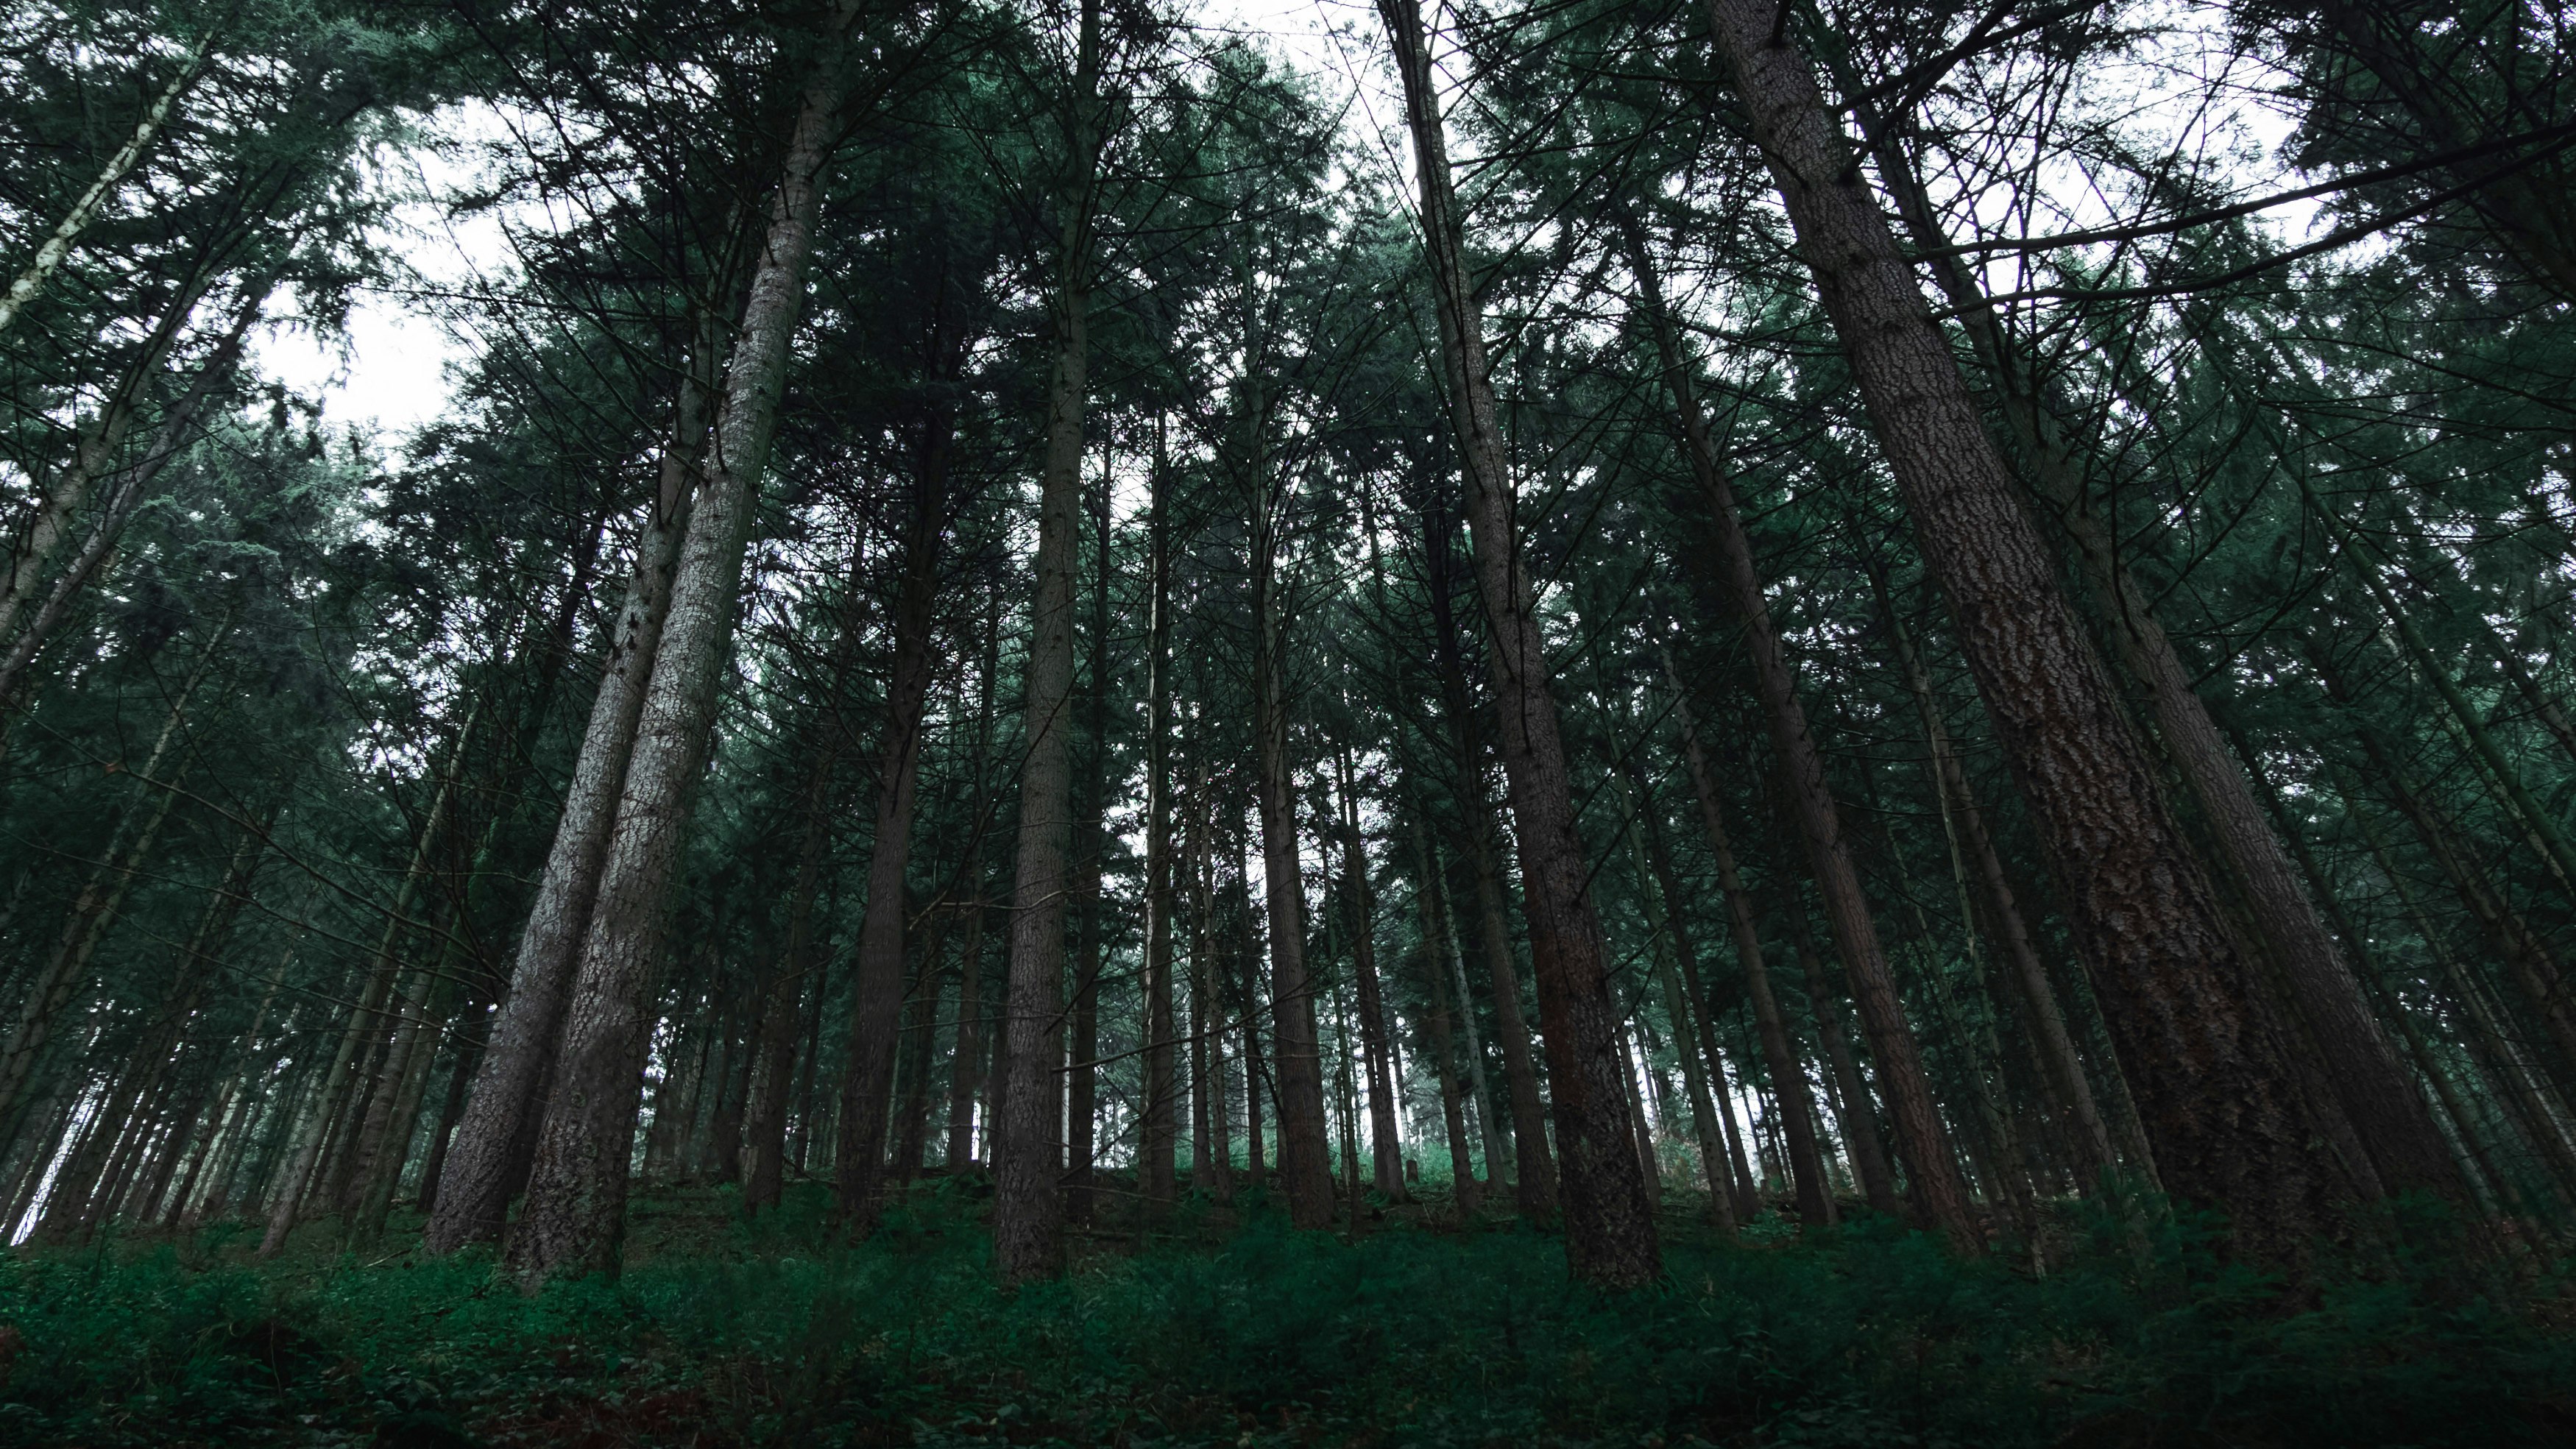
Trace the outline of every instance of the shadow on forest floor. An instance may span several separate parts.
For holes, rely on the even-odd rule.
[[[2576,1441],[2576,1338],[2550,1313],[2506,1310],[2422,1264],[2329,1274],[2295,1312],[2253,1276],[2217,1265],[2191,1230],[2167,1230],[2143,1251],[2109,1224],[2070,1217],[2066,1259],[2040,1280],[2001,1262],[1966,1263],[1881,1219],[1805,1238],[1766,1217],[1741,1245],[1714,1242],[1682,1210],[1668,1214],[1667,1281],[1646,1292],[1607,1296],[1570,1285],[1557,1239],[1494,1221],[1460,1229],[1434,1210],[1387,1208],[1357,1237],[1289,1231],[1277,1213],[1188,1204],[1151,1234],[1112,1191],[1064,1280],[1006,1295],[991,1285],[979,1177],[927,1180],[865,1245],[834,1243],[821,1184],[796,1184],[781,1211],[745,1223],[730,1189],[663,1188],[636,1196],[623,1278],[562,1284],[533,1299],[494,1283],[488,1254],[432,1261],[401,1250],[403,1225],[374,1253],[335,1252],[320,1225],[274,1264],[248,1263],[257,1233],[226,1223],[187,1236],[0,1254],[0,1444],[336,1444],[408,1449],[490,1446],[1103,1444],[2091,1446],[2524,1443]]]

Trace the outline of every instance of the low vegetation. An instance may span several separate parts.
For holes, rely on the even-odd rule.
[[[1952,1257],[1934,1238],[1867,1217],[1817,1235],[1765,1217],[1732,1245],[1693,1232],[1688,1203],[1668,1201],[1668,1276],[1649,1291],[1605,1295],[1570,1281],[1557,1238],[1491,1223],[1462,1231],[1436,1209],[1384,1208],[1362,1236],[1290,1230],[1276,1210],[1189,1204],[1148,1233],[1111,1200],[1065,1278],[1010,1292],[994,1287],[980,1176],[927,1184],[866,1244],[834,1244],[820,1187],[792,1187],[779,1212],[745,1222],[731,1188],[661,1190],[637,1202],[625,1274],[568,1281],[526,1297],[495,1278],[488,1255],[358,1257],[308,1242],[255,1266],[240,1226],[0,1258],[0,1439],[73,1444],[684,1445],[1062,1444],[2189,1445],[2529,1443],[2576,1431],[2576,1346],[2543,1315],[2464,1289],[2447,1263],[2347,1265],[2295,1304],[2205,1253],[2206,1232],[2175,1227],[2141,1240],[2103,1219],[2068,1219],[2063,1261],[2046,1274]]]

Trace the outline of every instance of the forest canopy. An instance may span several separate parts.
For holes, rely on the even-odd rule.
[[[0,16],[0,1417],[69,1443],[250,1439],[303,1413],[399,1442],[899,1442],[905,1422],[1083,1443],[1154,1434],[1584,1442],[2124,1442],[2466,1441],[2576,1426],[2576,1362],[2555,1318],[2576,1201],[2576,63],[2566,8],[2530,0],[1545,0],[1214,9],[1155,1],[238,0],[220,7],[56,1]],[[441,338],[444,381],[416,427],[365,423],[371,315]]]

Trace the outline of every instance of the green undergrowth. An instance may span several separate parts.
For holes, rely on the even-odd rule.
[[[2485,1444],[2563,1440],[2576,1433],[2576,1343],[2528,1306],[2509,1311],[2419,1264],[2332,1273],[2294,1309],[2257,1279],[2217,1266],[2187,1230],[2142,1242],[2105,1231],[2040,1280],[2003,1262],[1961,1263],[1928,1238],[1873,1220],[1805,1240],[1767,1223],[1751,1245],[1718,1244],[1673,1221],[1664,1283],[1638,1293],[1602,1294],[1570,1284],[1557,1238],[1497,1224],[1464,1231],[1395,1211],[1357,1240],[1289,1230],[1276,1213],[1191,1207],[1142,1240],[1111,1211],[1061,1281],[1006,1294],[992,1285],[976,1182],[928,1184],[866,1244],[833,1243],[819,1186],[801,1185],[781,1212],[745,1224],[726,1190],[661,1191],[637,1199],[625,1275],[561,1284],[532,1299],[494,1281],[489,1257],[334,1252],[318,1241],[254,1266],[243,1230],[221,1225],[188,1238],[0,1255],[0,1443],[462,1446],[1111,1444],[1586,1445],[2066,1445]]]

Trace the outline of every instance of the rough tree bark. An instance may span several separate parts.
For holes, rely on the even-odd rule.
[[[2469,1187],[2388,1037],[2221,736],[2186,667],[2122,556],[2113,528],[2086,497],[2082,465],[2059,419],[2045,401],[2035,367],[2014,345],[1974,276],[1954,251],[1902,142],[1882,121],[1873,154],[1915,244],[1937,257],[1930,269],[1993,381],[2032,482],[2063,523],[2124,667],[2144,686],[2159,736],[2196,802],[2233,878],[2245,894],[2251,919],[2309,1029],[2336,1100],[2355,1127],[2377,1173],[2390,1187],[2423,1189],[2466,1206]]]
[[[2230,1210],[2233,1246],[2247,1257],[2295,1267],[2330,1216],[2334,1191],[2308,1151],[2305,1112],[2281,1045],[2255,1014],[2247,968],[2222,924],[2211,883],[2182,836],[2149,762],[2057,581],[2048,551],[2025,513],[1959,369],[1803,56],[1766,0],[1709,0],[1719,54],[1775,180],[1931,569],[1951,605],[1962,646],[2052,865],[2065,883],[2062,901],[2136,1094],[2165,1187],[2184,1199]]]
[[[1039,504],[1030,641],[1024,675],[1025,707],[1017,866],[1008,949],[1008,980],[992,1152],[995,1192],[990,1220],[996,1273],[1006,1285],[1052,1275],[1060,1269],[1063,1222],[1061,1108],[1066,907],[1073,886],[1071,772],[1074,599],[1088,362],[1088,315],[1100,132],[1100,0],[1083,0],[1066,112],[1055,285],[1049,300],[1054,346]]]
[[[704,411],[717,363],[717,331],[712,317],[701,313],[694,349],[680,381],[672,438],[664,448],[655,503],[638,530],[632,576],[608,636],[596,693],[543,873],[518,945],[510,982],[493,1022],[425,1233],[426,1250],[438,1254],[501,1237],[509,1202],[520,1188],[552,1067],[578,952],[587,929],[670,595],[671,571],[677,564],[705,427]]]
[[[1618,1026],[1605,978],[1602,938],[1588,893],[1589,870],[1576,828],[1567,756],[1560,736],[1532,578],[1523,563],[1474,286],[1465,269],[1463,225],[1453,187],[1428,44],[1415,0],[1380,0],[1407,99],[1452,420],[1461,453],[1478,582],[1491,639],[1490,663],[1499,704],[1501,749],[1516,828],[1544,1040],[1548,1054],[1570,1269],[1576,1278],[1608,1287],[1641,1286],[1661,1273],[1660,1249],[1622,1081]]]
[[[1948,734],[1947,723],[1908,630],[1884,584],[1874,576],[1891,639],[1921,717],[1945,807],[1945,824],[1955,822],[1958,849],[1971,864],[1988,920],[2009,959],[2034,1028],[2048,1080],[2071,1129],[2065,1134],[2077,1159],[2073,1166],[2081,1189],[2089,1194],[2100,1186],[2100,1173],[2116,1162],[2109,1128],[2102,1116],[2043,962],[2040,958],[1979,805]],[[2152,1181],[2152,1160],[2142,1159],[2135,1167]],[[2145,1151],[2142,1142],[2134,1144],[2133,1156]],[[1947,808],[1955,800],[1955,817]]]
[[[727,376],[716,435],[700,474],[581,955],[565,1017],[561,1055],[523,1211],[506,1249],[512,1275],[530,1286],[566,1272],[616,1271],[642,1062],[652,1024],[646,998],[663,950],[668,889],[684,839],[732,626],[760,477],[769,451],[812,248],[819,175],[840,130],[848,81],[843,50],[859,6],[842,0],[819,35],[824,52],[802,98]]]

